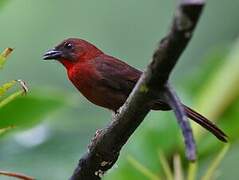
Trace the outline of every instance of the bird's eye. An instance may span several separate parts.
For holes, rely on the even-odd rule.
[[[73,45],[70,43],[65,43],[64,46],[64,48],[68,49],[72,49]]]

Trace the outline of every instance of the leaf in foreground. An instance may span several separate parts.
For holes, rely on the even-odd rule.
[[[127,156],[129,157],[127,158],[131,165],[146,177],[151,180],[160,180],[161,178],[157,175],[152,172],[151,171],[151,170],[146,167],[139,162],[131,156]]]
[[[10,55],[13,50],[12,48],[6,48],[0,55],[0,68],[1,70],[4,66],[4,64],[5,64],[8,57]]]
[[[227,143],[215,158],[211,164],[208,168],[208,169],[202,179],[203,180],[209,180],[213,179],[213,175],[214,175],[216,170],[220,164],[220,163],[224,157],[229,148],[230,145],[228,144]]]
[[[0,109],[0,128],[5,128],[10,126],[23,127],[30,127],[36,124],[41,121],[55,111],[64,105],[64,101],[60,99],[57,97],[51,96],[53,97],[45,96],[34,95],[30,95],[28,96],[20,97],[11,102],[4,106]]]

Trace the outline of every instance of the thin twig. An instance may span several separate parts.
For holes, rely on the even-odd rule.
[[[13,177],[24,180],[35,180],[35,178],[28,176],[27,176],[23,174],[13,172],[1,171],[0,170],[0,175],[9,176],[9,177]]]

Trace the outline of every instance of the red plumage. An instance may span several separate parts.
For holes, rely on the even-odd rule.
[[[136,84],[142,72],[114,57],[107,55],[92,44],[81,39],[72,38],[65,40],[53,49],[49,51],[44,55],[44,59],[56,59],[64,65],[67,71],[68,77],[74,85],[88,100],[97,105],[115,111],[121,107]],[[226,135],[215,125],[207,119],[190,108],[184,105],[187,116],[214,134],[219,139],[226,142]],[[164,101],[157,97],[152,104],[152,110],[172,110]]]

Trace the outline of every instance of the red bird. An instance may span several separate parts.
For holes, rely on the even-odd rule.
[[[68,77],[74,85],[88,100],[97,105],[114,111],[116,112],[124,103],[140,77],[142,72],[116,58],[106,54],[92,44],[84,40],[75,38],[72,38],[65,40],[54,48],[45,53],[43,57],[45,60],[52,59],[57,60],[64,65],[67,71]],[[219,139],[225,142],[227,141],[226,136],[217,126],[201,115],[190,108],[184,105],[185,111],[188,117],[208,130],[212,133]],[[153,103],[152,110],[172,110],[162,99],[156,99]]]

